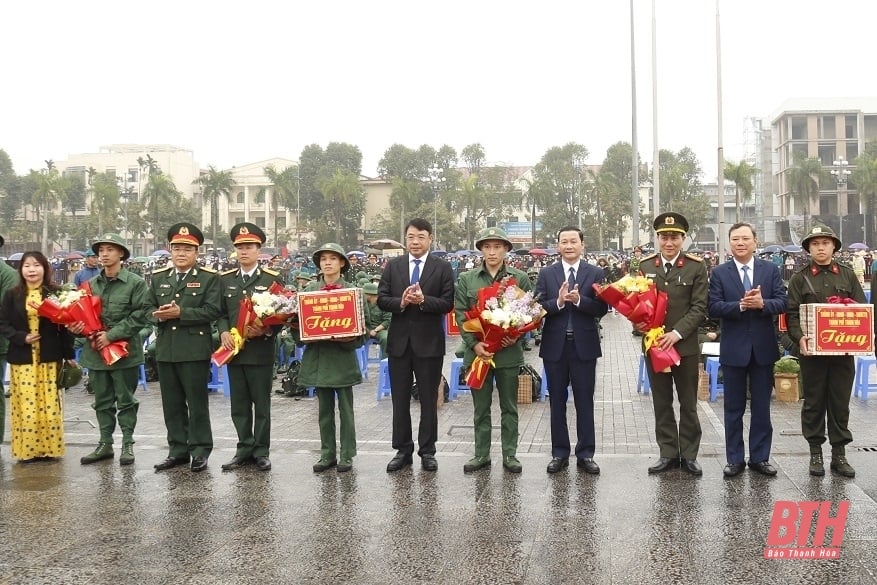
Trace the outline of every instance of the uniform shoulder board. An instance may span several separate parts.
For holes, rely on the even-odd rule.
[[[695,254],[687,253],[685,255],[686,259],[687,258],[697,262],[702,262],[703,258],[702,257]]]
[[[154,269],[153,274],[157,274],[168,271],[169,270],[174,267],[171,265],[161,269],[155,270]]]
[[[645,261],[654,259],[658,254],[654,253],[647,256],[644,256],[640,258],[640,263],[645,262]]]
[[[266,268],[261,268],[262,272],[264,272],[270,275],[275,277],[281,274],[277,271],[272,269]]]
[[[236,268],[232,268],[234,269],[228,269],[221,273],[222,276],[233,274],[239,270]]]
[[[217,271],[211,267],[203,266],[199,269],[209,273],[214,273],[214,275]]]

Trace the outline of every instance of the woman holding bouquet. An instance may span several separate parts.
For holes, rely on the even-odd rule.
[[[0,335],[9,339],[8,361],[10,365],[11,447],[13,455],[24,463],[63,456],[65,449],[63,431],[62,390],[57,387],[57,378],[62,359],[73,363],[73,338],[66,328],[38,315],[33,305],[38,305],[49,294],[59,289],[51,283],[51,268],[45,256],[41,252],[31,251],[23,254],[19,268],[20,282],[3,296],[0,306]]]
[[[523,363],[523,342],[521,337],[504,337],[500,351],[493,353],[488,350],[485,342],[478,339],[475,334],[461,329],[461,337],[465,346],[464,367],[470,367],[476,357],[493,361],[494,365],[488,371],[482,387],[472,391],[474,411],[475,443],[475,456],[464,465],[464,473],[473,472],[490,465],[492,387],[495,379],[501,414],[501,438],[504,469],[512,473],[521,473],[522,466],[516,455],[518,439],[518,412],[517,408],[518,374]],[[506,264],[505,259],[513,245],[502,229],[494,227],[481,230],[474,245],[485,255],[481,267],[462,273],[457,282],[455,297],[456,322],[461,324],[466,321],[465,313],[477,305],[479,290],[510,277],[515,279],[517,287],[524,291],[530,291],[532,286],[527,274]]]
[[[338,473],[352,470],[352,460],[356,453],[356,438],[353,407],[353,386],[362,383],[362,376],[355,350],[363,344],[363,336],[308,342],[302,357],[298,382],[300,386],[315,387],[318,400],[318,417],[321,441],[321,458],[313,467],[314,472],[322,472],[337,466]],[[313,261],[321,270],[320,278],[306,286],[304,291],[317,291],[352,287],[341,276],[351,266],[342,247],[335,243],[327,243],[313,253]],[[340,418],[340,459],[336,454],[335,399],[336,394],[338,398],[338,410]]]

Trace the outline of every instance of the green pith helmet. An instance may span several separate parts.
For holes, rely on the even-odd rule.
[[[112,233],[106,233],[94,240],[91,247],[97,255],[100,244],[112,244],[119,247],[123,250],[122,261],[127,260],[130,256],[130,251],[127,247],[124,240],[120,234]]]
[[[341,271],[344,272],[351,266],[343,248],[339,244],[330,242],[325,244],[315,251],[312,257],[314,264],[319,268],[319,258],[322,252],[331,252],[336,254],[343,260],[344,264],[342,267]]]
[[[802,247],[809,252],[809,244],[811,239],[818,237],[826,237],[833,240],[835,247],[835,252],[841,251],[842,243],[840,240],[835,234],[831,228],[823,224],[816,224],[811,229],[809,233],[803,239],[801,243]]]
[[[504,230],[497,227],[490,227],[482,230],[477,234],[477,238],[475,242],[475,246],[479,251],[481,248],[481,244],[486,241],[491,240],[496,240],[504,242],[508,250],[513,249],[513,244],[508,238]]]

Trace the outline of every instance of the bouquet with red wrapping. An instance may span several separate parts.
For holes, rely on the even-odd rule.
[[[249,296],[244,296],[241,300],[236,325],[229,330],[234,346],[231,350],[221,347],[211,354],[211,360],[216,366],[220,367],[228,363],[232,358],[238,354],[245,344],[246,339],[245,335],[249,326],[257,324],[258,317],[254,308],[252,300]]]
[[[668,305],[668,298],[665,292],[657,290],[655,283],[646,277],[628,275],[616,282],[605,286],[595,284],[593,287],[598,297],[611,306],[634,324],[636,328],[644,333],[644,344],[654,372],[669,372],[671,366],[678,365],[682,359],[674,347],[664,350],[657,345],[657,340],[666,333],[663,327]]]
[[[275,280],[266,292],[252,293],[252,306],[257,318],[257,325],[267,326],[288,324],[298,313],[298,306],[297,293],[286,289]]]
[[[85,282],[79,289],[62,289],[56,293],[49,295],[38,304],[32,304],[38,314],[57,324],[64,325],[70,325],[81,321],[85,324],[82,334],[87,338],[94,349],[99,353],[106,364],[111,365],[128,355],[128,341],[116,341],[99,350],[94,346],[94,337],[105,329],[100,317],[102,310],[102,302],[100,298],[92,295],[89,283]]]
[[[538,327],[546,312],[534,298],[531,292],[526,292],[519,288],[514,277],[507,277],[479,290],[476,305],[464,313],[465,321],[462,325],[463,330],[473,333],[479,341],[485,344],[488,352],[495,353],[502,348],[502,340],[507,337],[517,337]],[[493,361],[476,356],[467,374],[467,385],[473,389],[481,389],[490,367],[495,365]]]

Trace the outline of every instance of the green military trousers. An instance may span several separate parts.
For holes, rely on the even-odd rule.
[[[133,434],[136,426],[139,403],[134,395],[139,378],[139,365],[127,368],[108,370],[97,370],[93,369],[89,371],[89,380],[94,393],[94,400],[93,407],[95,411],[100,433],[100,442],[112,444],[117,420],[123,436],[123,443],[134,443]]]
[[[245,365],[236,365],[232,362],[227,366],[231,390],[230,403],[231,417],[237,433],[238,439],[235,456],[240,458],[267,457],[269,453],[271,426],[271,390],[273,378],[273,364]]]
[[[337,388],[318,388],[316,390],[318,401],[318,415],[321,443],[321,460],[336,460],[335,394],[338,396],[338,407],[340,422],[340,460],[352,459],[357,454],[353,402],[353,387]]]
[[[518,442],[518,420],[517,399],[519,366],[500,368],[492,368],[488,373],[481,389],[471,391],[474,409],[475,445],[475,456],[488,458],[490,454],[492,425],[491,418],[492,397],[494,380],[496,384],[501,414],[501,440],[503,457],[515,456]]]

